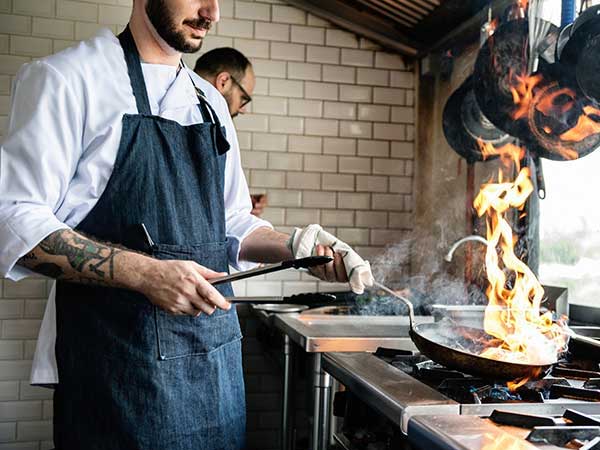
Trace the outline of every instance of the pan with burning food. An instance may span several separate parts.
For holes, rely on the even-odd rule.
[[[449,321],[441,321],[433,323],[415,325],[413,304],[407,299],[384,286],[378,283],[374,283],[380,288],[404,302],[408,308],[410,324],[409,335],[419,351],[436,362],[452,369],[475,375],[499,380],[534,379],[543,378],[557,361],[540,361],[536,363],[510,362],[481,356],[475,353],[484,351],[491,337],[482,330],[474,328],[456,325]]]
[[[435,361],[447,367],[475,375],[502,380],[513,380],[523,378],[539,379],[545,376],[556,361],[534,364],[522,362],[511,362],[479,356],[486,349],[486,344],[492,338],[482,330],[475,328],[459,326],[441,321],[436,323],[415,325],[410,331],[410,337],[420,351]]]

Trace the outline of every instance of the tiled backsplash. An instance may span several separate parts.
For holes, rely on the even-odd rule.
[[[268,193],[268,205],[263,216],[282,231],[317,222],[350,244],[366,258],[374,258],[387,244],[399,241],[413,225],[414,89],[414,73],[398,55],[386,52],[370,42],[279,0],[251,1],[220,0],[222,20],[206,39],[203,50],[224,46],[236,47],[251,59],[257,75],[255,95],[249,113],[235,119],[245,171],[252,193]],[[32,279],[17,283],[0,280],[0,450],[51,449],[51,391],[28,386],[29,371],[38,330],[49,289],[46,280]],[[4,132],[8,121],[10,85],[21,64],[60,50],[92,35],[103,26],[117,32],[128,22],[132,0],[0,0],[0,137]],[[235,284],[236,295],[284,295],[317,290],[342,290],[345,286],[318,281],[306,274],[289,271]],[[187,55],[187,63],[193,67],[197,55]]]

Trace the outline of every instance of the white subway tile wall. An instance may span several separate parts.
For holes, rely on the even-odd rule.
[[[250,113],[235,118],[244,166],[252,193],[267,193],[269,205],[263,216],[284,232],[316,221],[354,246],[361,254],[371,257],[381,252],[385,246],[401,240],[413,228],[414,90],[414,70],[398,55],[386,52],[375,44],[279,0],[250,1],[220,0],[221,20],[205,40],[203,51],[222,46],[233,46],[247,55],[253,64],[258,78]],[[0,450],[52,449],[52,392],[46,389],[28,386],[31,361],[51,282],[34,277],[17,283],[0,279]],[[5,135],[10,98],[10,86],[20,65],[72,45],[77,40],[89,38],[102,26],[118,33],[130,18],[131,0],[0,0],[0,140]],[[277,448],[279,379],[273,379],[261,358],[251,321],[244,324],[246,339],[244,350],[249,409],[260,407],[249,419],[249,443],[263,449]],[[307,275],[291,271],[235,284],[237,295],[284,295],[318,290],[331,291],[348,289],[345,285],[320,282]],[[186,62],[193,66],[198,55],[185,55]]]

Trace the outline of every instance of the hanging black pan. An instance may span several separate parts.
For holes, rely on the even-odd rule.
[[[535,88],[531,92],[532,98],[528,105],[518,118],[515,118],[515,86],[519,86],[518,78],[527,74],[528,24],[526,20],[515,20],[501,25],[482,47],[476,60],[473,77],[473,89],[478,103],[484,115],[498,128],[520,139],[525,146],[536,156],[554,160],[571,160],[585,156],[597,148],[600,143],[600,133],[593,133],[584,139],[572,138],[570,133],[591,102],[566,83],[561,74],[563,64],[543,64],[535,75],[540,77]],[[589,115],[590,120],[600,123],[600,117]],[[562,52],[563,57],[571,40],[569,39]],[[526,95],[521,91],[520,96]]]
[[[534,153],[544,158],[560,161],[577,159],[586,156],[596,149],[600,144],[600,113],[591,104],[590,100],[586,98],[577,90],[565,85],[564,80],[552,79],[539,86],[536,91],[527,115],[527,121],[530,132],[528,148]],[[584,138],[577,136],[576,132],[579,122],[582,118],[596,128],[597,132],[591,132]]]
[[[410,325],[409,335],[419,351],[436,362],[449,368],[474,375],[497,380],[515,380],[521,378],[539,379],[548,374],[555,362],[542,365],[513,363],[486,358],[461,348],[461,339],[467,345],[472,346],[474,342],[483,341],[491,338],[482,330],[469,327],[450,325],[443,322],[439,322],[415,325],[413,304],[407,299],[378,283],[374,284],[403,301],[408,306]],[[483,350],[483,343],[480,349]]]
[[[476,60],[473,76],[473,88],[475,96],[483,114],[497,127],[510,135],[522,138],[529,135],[526,121],[514,120],[511,115],[515,109],[515,104],[512,89],[515,83],[515,77],[527,74],[528,24],[526,20],[519,19],[507,22],[499,26],[491,37],[489,37],[480,50]]]
[[[449,97],[443,110],[443,131],[449,145],[461,156],[471,163],[497,157],[496,155],[484,157],[478,141],[491,144],[495,147],[500,147],[515,140],[511,136],[495,127],[485,116],[481,111],[475,97],[472,87],[472,77],[470,76]]]
[[[600,5],[596,5],[585,10],[572,25],[568,40],[564,45],[559,58],[560,62],[563,67],[563,76],[568,79],[570,83],[580,89],[585,96],[596,104],[600,103],[600,83],[598,79],[598,72],[600,65],[598,55],[600,51]]]
[[[564,27],[560,30],[556,44],[555,53],[555,57],[554,62],[559,61],[561,57],[564,48],[570,37],[571,31],[572,31],[573,23],[570,23]]]

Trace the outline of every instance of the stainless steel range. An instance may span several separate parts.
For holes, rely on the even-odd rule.
[[[293,423],[288,393],[292,391],[294,382],[290,368],[294,348],[309,353],[311,357],[313,401],[312,428],[310,448],[314,450],[326,449],[331,439],[331,429],[335,428],[335,418],[330,428],[331,405],[330,394],[336,389],[331,376],[377,410],[380,416],[389,418],[405,442],[409,423],[412,417],[447,415],[486,415],[492,411],[487,398],[469,402],[456,397],[452,392],[460,390],[469,394],[471,388],[476,389],[481,398],[488,390],[491,397],[500,393],[486,387],[488,383],[480,380],[474,382],[472,386],[461,386],[459,382],[447,382],[446,391],[429,381],[433,375],[448,372],[411,353],[407,358],[417,369],[400,362],[403,352],[378,356],[370,355],[380,347],[412,351],[416,350],[408,335],[408,317],[404,316],[403,305],[392,301],[377,310],[389,314],[381,316],[369,315],[373,302],[364,305],[353,298],[340,304],[331,305],[331,299],[323,303],[329,306],[304,311],[300,314],[279,314],[266,321],[282,332],[284,337],[284,395],[282,411],[282,449],[292,449]],[[521,402],[515,409],[533,413],[538,406],[532,402]],[[555,309],[563,295],[561,290],[547,306]],[[417,323],[433,322],[434,316],[420,316],[416,318]],[[467,378],[454,372],[446,378]],[[560,415],[565,408],[557,404],[555,411]],[[338,301],[345,296],[337,294]],[[378,307],[383,300],[378,299]],[[254,311],[266,315],[264,311]]]
[[[282,409],[282,449],[292,449],[291,436],[291,406],[289,402],[290,394],[293,390],[293,382],[291,367],[291,357],[294,347],[310,354],[312,362],[312,399],[313,405],[311,443],[311,450],[320,450],[326,448],[329,433],[328,420],[330,413],[329,409],[332,384],[329,374],[323,371],[322,366],[323,355],[329,351],[348,352],[373,352],[381,346],[403,349],[415,349],[414,345],[408,336],[408,317],[394,315],[384,316],[357,316],[342,314],[326,314],[336,311],[340,312],[345,311],[344,307],[337,309],[327,309],[307,310],[300,314],[295,313],[276,315],[272,324],[284,334],[284,395]],[[417,323],[428,323],[433,321],[433,316],[416,316]]]
[[[323,369],[347,387],[347,392],[338,397],[336,412],[345,416],[343,423],[334,433],[335,441],[344,448],[355,449],[365,448],[460,449],[524,449],[595,448],[600,445],[595,439],[600,436],[600,369],[597,362],[583,361],[554,367],[551,375],[542,380],[531,382],[512,392],[504,384],[467,375],[438,366],[420,355],[398,350],[379,350],[376,354],[354,353],[327,353],[323,359]],[[364,410],[372,410],[373,414],[364,414]],[[357,414],[364,418],[357,421]]]

